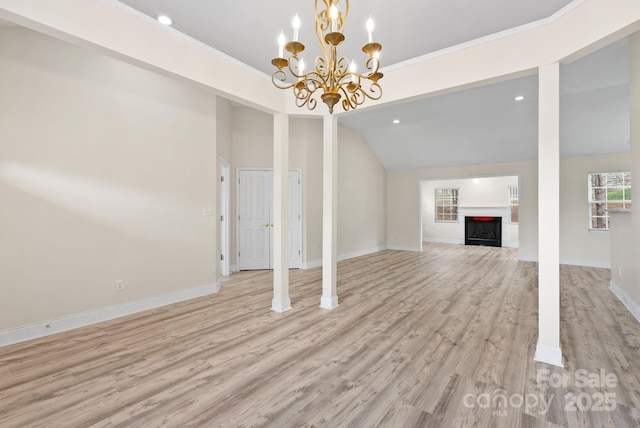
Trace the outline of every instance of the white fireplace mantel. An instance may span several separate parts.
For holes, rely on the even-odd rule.
[[[502,221],[502,241],[501,245],[504,247],[512,246],[504,239],[508,236],[506,228],[510,217],[510,206],[486,207],[475,207],[459,206],[458,209],[459,235],[460,242],[464,244],[465,240],[465,217],[481,216],[490,217],[501,217]]]

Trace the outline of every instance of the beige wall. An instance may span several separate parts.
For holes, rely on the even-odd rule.
[[[203,207],[216,207],[216,97],[149,72],[24,29],[0,29],[0,191],[0,283],[3,291],[0,301],[0,331],[50,319],[214,283],[216,278],[215,216],[203,216]],[[115,292],[115,280],[124,280],[125,291]]]
[[[632,178],[636,184],[632,185],[632,210],[630,222],[631,232],[625,243],[625,248],[628,254],[633,254],[635,258],[624,266],[625,271],[622,278],[619,278],[619,285],[627,295],[636,309],[635,315],[640,321],[640,269],[638,265],[638,254],[640,254],[640,202],[640,185],[636,185],[640,182],[640,33],[636,33],[630,37],[630,106],[631,146]]]
[[[380,250],[386,248],[386,172],[360,135],[351,129],[340,125],[338,135],[338,232],[337,255],[342,257]]]
[[[419,226],[418,185],[419,180],[458,177],[474,177],[488,175],[520,174],[520,216],[519,231],[520,257],[524,260],[537,260],[537,161],[444,168],[388,173],[388,243],[391,248],[418,249],[421,231]],[[591,172],[629,169],[631,162],[629,153],[597,156],[561,158],[560,183],[561,204],[560,209],[560,254],[562,263],[595,266],[606,266],[610,265],[609,232],[588,232],[587,185],[587,173]]]
[[[560,171],[560,254],[561,263],[593,266],[610,267],[610,233],[606,231],[589,231],[588,178],[589,172],[605,172],[625,170],[630,170],[631,164],[630,154],[614,154],[612,155],[561,158]]]
[[[321,260],[322,256],[322,181],[323,137],[322,120],[314,119],[304,119],[298,118],[290,121],[290,139],[294,144],[302,146],[304,151],[304,168],[302,172],[303,188],[303,262],[306,266],[313,261]]]

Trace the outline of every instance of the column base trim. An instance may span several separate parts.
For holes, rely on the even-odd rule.
[[[534,356],[534,360],[540,362],[553,365],[559,367],[564,367],[564,357],[563,359],[561,348],[552,346],[545,345],[538,343],[536,349]]]
[[[272,307],[271,309],[276,312],[281,313],[292,309],[290,297],[285,299],[273,299],[272,302]]]
[[[338,301],[338,296],[327,297],[321,296],[321,301],[320,308],[327,309],[331,310],[336,308],[339,306]]]

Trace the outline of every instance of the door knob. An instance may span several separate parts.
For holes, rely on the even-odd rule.
[[[267,224],[263,224],[263,227],[268,227],[271,225]]]

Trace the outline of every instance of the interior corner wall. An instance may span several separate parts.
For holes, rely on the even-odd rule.
[[[85,49],[19,27],[0,29],[0,201],[0,332],[99,309],[215,285],[217,274],[215,216],[203,216],[203,208],[216,209],[216,99],[212,94]],[[115,280],[123,280],[124,290],[116,291]]]
[[[386,248],[386,171],[364,140],[356,131],[344,126],[339,126],[338,133],[338,234],[337,251],[338,257],[342,259],[375,252]]]
[[[338,146],[338,257],[345,258],[380,250],[386,246],[386,171],[358,133],[339,124]],[[322,258],[322,120],[315,118],[291,118],[289,132],[290,168],[302,168],[303,204],[303,266],[319,266]],[[238,106],[232,108],[232,170],[241,167],[273,167],[273,116],[248,107]],[[237,180],[233,180],[231,192],[232,196],[232,244],[235,248],[235,222],[236,216],[235,185]],[[231,263],[237,263],[234,250]]]
[[[588,174],[594,172],[629,171],[631,167],[631,158],[629,153],[604,155],[572,157],[562,157],[560,161],[560,255],[561,263],[585,266],[601,267],[610,268],[610,233],[606,231],[589,231]]]

